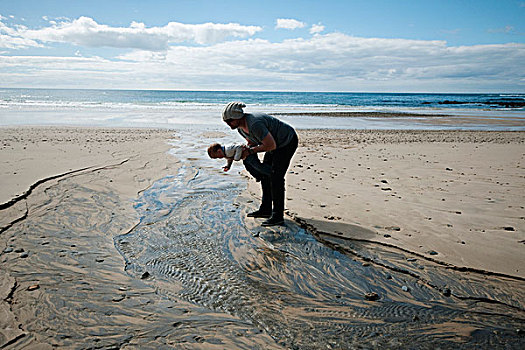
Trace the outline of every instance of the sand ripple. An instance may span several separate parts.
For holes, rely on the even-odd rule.
[[[141,223],[132,232],[115,238],[115,244],[126,260],[127,271],[138,278],[146,276],[147,283],[158,288],[159,292],[175,295],[189,302],[237,316],[264,330],[281,345],[292,348],[313,349],[332,347],[338,348],[354,344],[394,346],[421,344],[441,346],[464,340],[464,333],[473,333],[470,328],[483,330],[469,340],[471,347],[486,345],[494,340],[494,330],[512,339],[512,330],[522,322],[512,314],[517,311],[523,316],[521,301],[514,301],[502,296],[500,308],[497,312],[488,306],[476,304],[479,300],[467,296],[489,294],[489,287],[481,289],[481,282],[469,287],[472,277],[455,275],[446,269],[422,262],[431,272],[421,273],[419,267],[408,268],[403,262],[407,259],[401,254],[386,250],[378,255],[389,264],[368,264],[351,250],[337,249],[291,222],[284,228],[261,229],[255,221],[245,219],[245,213],[255,207],[251,199],[240,195],[244,185],[235,177],[225,177],[208,161],[191,157],[176,176],[164,179],[143,194],[136,207],[142,216]],[[364,300],[367,292],[377,292],[381,299],[376,302]],[[444,295],[442,285],[454,289],[454,297]],[[506,287],[500,281],[493,281],[490,285],[500,291]]]

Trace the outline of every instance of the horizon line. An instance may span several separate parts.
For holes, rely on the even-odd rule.
[[[418,92],[414,91],[402,92],[396,92],[392,91],[388,92],[354,91],[305,91],[283,90],[207,90],[191,89],[187,90],[179,89],[154,89],[112,88],[66,88],[44,87],[0,87],[0,89],[9,89],[13,90],[18,89],[49,90],[82,90],[105,91],[145,91],[168,92],[233,92],[231,93],[246,92],[273,93],[320,93],[335,94],[339,93],[344,94],[473,94],[525,94],[525,91],[521,92],[514,91],[510,92],[509,91],[475,92]]]

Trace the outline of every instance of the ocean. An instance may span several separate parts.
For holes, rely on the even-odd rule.
[[[247,106],[245,111],[250,112],[256,111],[274,113],[297,128],[401,129],[442,129],[525,130],[525,94],[454,94],[302,92],[220,91],[177,91],[121,90],[31,89],[5,89],[0,89],[0,125],[69,125],[123,127],[152,127],[175,128],[194,125],[215,126],[222,125],[220,113],[224,105],[231,101],[243,101]],[[333,118],[327,115],[334,112],[346,113],[344,117]],[[349,117],[349,113],[360,113]]]

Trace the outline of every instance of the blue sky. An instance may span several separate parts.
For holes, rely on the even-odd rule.
[[[335,91],[418,92],[525,92],[525,1],[502,0],[486,1],[373,1],[272,1],[197,0],[175,1],[0,1],[0,87],[112,88],[133,89]]]

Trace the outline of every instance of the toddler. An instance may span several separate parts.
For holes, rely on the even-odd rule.
[[[242,159],[243,150],[247,148],[247,146],[235,144],[228,146],[224,146],[218,143],[215,143],[208,147],[208,154],[212,159],[221,158],[227,158],[227,164],[223,167],[224,171],[230,170],[233,160],[238,161]],[[243,161],[247,169],[256,179],[256,181],[260,181],[264,177],[270,176],[271,168],[269,165],[261,163],[256,154],[252,154],[247,156]],[[254,172],[250,170],[256,170]]]
[[[212,159],[221,158],[227,158],[227,164],[223,167],[224,171],[229,171],[234,160],[237,161],[241,160],[244,146],[235,144],[228,146],[223,146],[218,143],[215,143],[208,147],[208,154]]]

